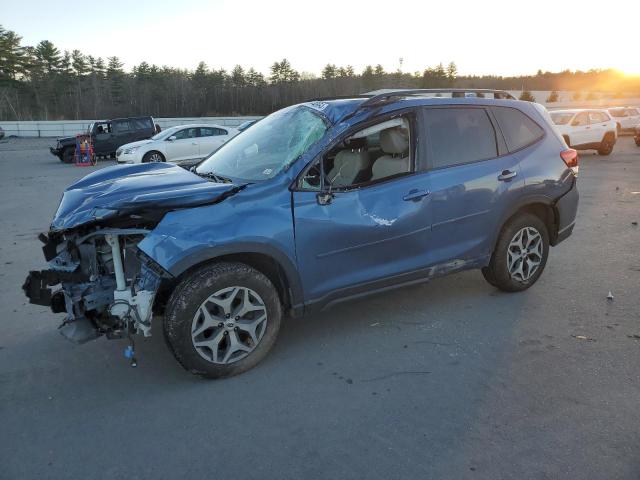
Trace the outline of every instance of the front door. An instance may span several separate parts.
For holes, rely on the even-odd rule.
[[[171,136],[165,141],[166,145],[165,149],[167,161],[177,162],[195,159],[199,157],[199,149],[197,137],[197,127],[190,127],[179,130]]]
[[[369,136],[343,140],[340,150],[327,153],[322,160],[322,173],[316,172],[321,167],[312,164],[311,170],[316,169],[315,179],[322,174],[326,180],[315,192],[310,184],[293,192],[295,235],[297,259],[307,301],[326,301],[336,297],[358,294],[363,291],[411,278],[427,265],[429,229],[429,186],[427,173],[416,173],[413,159],[416,155],[414,128],[409,136],[408,119],[405,124],[396,123],[391,132],[380,132],[367,128]]]
[[[577,146],[591,143],[591,139],[592,135],[591,131],[591,127],[589,119],[589,114],[586,112],[582,112],[576,115],[571,124],[572,128],[570,136],[571,142],[571,146]]]

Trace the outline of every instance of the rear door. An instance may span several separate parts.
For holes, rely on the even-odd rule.
[[[198,127],[190,127],[188,128],[184,128],[171,135],[165,142],[166,160],[178,163],[182,161],[196,159],[200,156],[197,136],[198,134]]]
[[[591,129],[590,143],[597,143],[601,142],[604,136],[608,129],[608,118],[605,114],[601,112],[593,111],[594,112],[589,112],[589,116]]]
[[[423,110],[428,161],[429,181],[431,188],[430,202],[431,214],[430,262],[441,267],[443,272],[464,268],[470,262],[483,260],[491,252],[495,234],[505,210],[516,199],[518,190],[523,184],[517,151],[509,152],[492,110],[484,107],[463,107],[427,108]],[[513,108],[499,110],[501,120],[508,125],[521,113]]]

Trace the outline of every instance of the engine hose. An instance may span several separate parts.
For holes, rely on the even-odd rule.
[[[128,302],[124,300],[115,300],[109,307],[109,311],[111,311],[111,308],[116,305],[126,305],[128,309],[126,315],[125,313],[125,318],[131,318],[131,312],[133,312],[135,316],[134,321],[137,323],[142,325],[146,327],[150,327],[151,326],[150,322],[143,322],[140,317],[136,307]]]

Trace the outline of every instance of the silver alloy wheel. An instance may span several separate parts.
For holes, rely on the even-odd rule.
[[[249,355],[259,344],[266,330],[267,322],[267,312],[264,302],[256,292],[246,287],[234,286],[217,291],[203,302],[195,313],[192,323],[192,342],[197,352],[207,361],[218,364],[229,364],[237,361]]]
[[[162,156],[158,153],[152,153],[149,158],[149,162],[162,162]]]
[[[522,282],[527,280],[533,276],[538,269],[543,259],[543,243],[541,234],[534,228],[529,226],[521,229],[514,235],[508,247],[507,254],[507,262],[509,273],[512,279]]]

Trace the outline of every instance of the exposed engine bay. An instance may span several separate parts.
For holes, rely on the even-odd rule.
[[[73,231],[62,233],[52,232],[47,235],[41,234],[39,238],[44,244],[43,251],[50,268],[42,271],[30,271],[23,288],[32,303],[49,306],[54,313],[66,312],[67,316],[60,327],[60,332],[68,339],[76,343],[84,343],[105,334],[109,338],[121,338],[135,333],[150,336],[153,303],[162,278],[170,275],[138,249],[137,245],[150,230],[142,228],[93,228],[89,233]],[[60,285],[55,291],[49,288]]]

